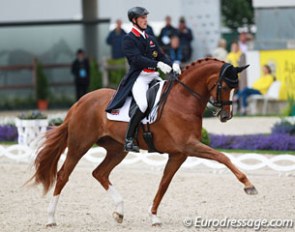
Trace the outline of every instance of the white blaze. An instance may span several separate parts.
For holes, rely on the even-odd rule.
[[[229,101],[233,101],[233,97],[234,95],[235,89],[231,89],[229,100]],[[230,106],[230,113],[232,113],[233,105],[232,103]]]

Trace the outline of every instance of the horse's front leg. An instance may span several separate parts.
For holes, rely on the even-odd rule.
[[[149,210],[150,218],[151,216],[152,224],[153,226],[157,226],[161,225],[161,222],[157,215],[157,211],[160,203],[174,175],[180,167],[187,157],[185,154],[179,153],[175,153],[177,154],[169,154],[169,158],[167,162],[166,166],[164,170],[163,176],[162,178],[157,192],[152,205]]]
[[[256,189],[252,183],[250,181],[247,176],[236,167],[227,156],[222,153],[217,151],[210,147],[202,143],[197,140],[193,140],[195,141],[189,143],[186,147],[186,151],[189,156],[191,156],[203,158],[217,161],[223,164],[230,169],[240,182],[244,184],[244,189],[246,193],[250,195],[254,195],[258,193]]]

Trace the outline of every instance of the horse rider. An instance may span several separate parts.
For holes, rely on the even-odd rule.
[[[145,116],[145,112],[148,106],[146,95],[149,84],[152,80],[160,78],[157,69],[159,69],[165,74],[170,73],[172,69],[175,73],[180,74],[181,70],[179,64],[175,63],[173,64],[167,56],[163,53],[154,37],[145,33],[147,26],[147,16],[149,13],[144,7],[133,7],[128,12],[128,17],[133,25],[132,30],[123,38],[122,49],[124,54],[127,58],[130,67],[128,72],[121,82],[115,95],[105,110],[110,113],[115,113],[124,103],[127,97],[132,93],[134,99],[138,107],[131,116],[126,135],[124,150],[127,151],[139,152],[139,147],[134,141],[136,130],[141,121]]]

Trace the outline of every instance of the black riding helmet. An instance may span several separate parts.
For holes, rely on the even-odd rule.
[[[135,18],[139,18],[137,17],[148,15],[149,13],[145,8],[141,7],[134,7],[128,10],[128,16],[129,20],[133,23],[132,19]]]

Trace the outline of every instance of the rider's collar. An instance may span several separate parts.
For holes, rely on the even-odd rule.
[[[147,37],[147,33],[146,35],[145,31],[141,31],[140,29],[135,26],[133,26],[131,31],[136,37],[140,37],[141,34],[145,40]]]

